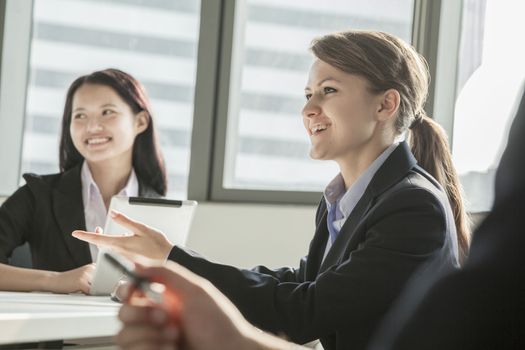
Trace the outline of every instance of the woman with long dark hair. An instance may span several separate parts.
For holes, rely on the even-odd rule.
[[[77,229],[95,230],[104,224],[111,197],[116,195],[160,197],[166,195],[166,172],[163,157],[159,147],[149,100],[142,85],[130,75],[117,69],[107,69],[77,78],[71,85],[67,93],[62,122],[59,155],[60,173],[51,175],[24,174],[26,183],[4,202],[0,210],[0,289],[15,291],[88,292],[93,266],[92,262],[96,260],[97,248],[71,237],[71,232]],[[6,265],[13,250],[26,242],[30,245],[34,270]]]

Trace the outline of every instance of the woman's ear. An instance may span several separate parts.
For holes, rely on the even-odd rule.
[[[149,125],[150,121],[150,117],[146,111],[140,111],[136,116],[135,120],[137,135],[141,133],[146,130]]]
[[[389,89],[382,93],[381,96],[380,105],[377,112],[379,122],[380,121],[386,121],[391,119],[396,116],[399,108],[400,102],[400,95],[398,91],[394,89]]]

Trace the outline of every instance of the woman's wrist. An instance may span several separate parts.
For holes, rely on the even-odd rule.
[[[41,272],[36,280],[37,281],[35,290],[47,292],[53,292],[55,291],[55,287],[54,287],[57,283],[57,278],[58,280],[60,274],[59,272],[49,271],[41,271]]]
[[[174,246],[175,245],[171,244],[168,240],[161,251],[160,257],[159,258],[164,261],[167,261],[172,250]]]

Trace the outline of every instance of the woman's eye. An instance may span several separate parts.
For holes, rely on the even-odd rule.
[[[306,101],[307,100],[309,100],[311,98],[312,94],[305,94]]]
[[[337,90],[331,87],[325,87],[324,86],[323,91],[325,94],[336,92]]]
[[[73,117],[73,119],[83,119],[85,118],[85,114],[77,113],[79,114],[74,114]]]
[[[102,115],[105,116],[113,114],[114,112],[113,110],[105,109],[107,110],[103,110]]]

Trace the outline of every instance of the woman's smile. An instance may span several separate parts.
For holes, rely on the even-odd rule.
[[[88,151],[101,150],[107,148],[107,147],[111,142],[113,140],[112,137],[106,136],[94,136],[86,138],[86,139],[84,143]]]

